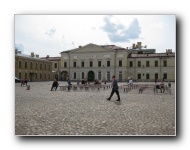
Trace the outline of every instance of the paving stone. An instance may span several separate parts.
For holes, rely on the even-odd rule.
[[[91,90],[87,92],[84,90],[79,90],[75,92],[71,90],[70,92],[60,91],[58,86],[57,91],[50,91],[52,82],[30,82],[27,84],[31,85],[30,90],[26,90],[26,87],[21,87],[19,83],[15,83],[15,134],[18,135],[127,135],[175,135],[176,129],[175,102],[175,86],[172,82],[172,94],[162,93],[155,94],[150,90],[145,90],[142,94],[138,94],[138,89],[134,89],[125,94],[122,88],[120,91],[121,103],[116,103],[117,96],[114,94],[110,102],[105,99],[111,94],[111,89],[105,89],[107,90],[100,89],[100,92]],[[67,82],[59,82],[60,85],[67,85]],[[127,83],[119,83],[119,85],[125,84]],[[146,83],[150,85],[154,83]]]

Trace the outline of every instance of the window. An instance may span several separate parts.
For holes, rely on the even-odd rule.
[[[21,79],[22,78],[21,73],[20,71],[19,73],[19,78]]]
[[[150,79],[149,74],[148,72],[146,75],[146,79]]]
[[[74,72],[74,79],[76,79],[76,72]]]
[[[44,79],[46,79],[46,74],[44,74]]]
[[[122,81],[122,71],[119,71],[119,81]]]
[[[30,62],[30,69],[33,69],[33,62]]]
[[[133,61],[130,61],[130,65],[128,66],[133,67]]]
[[[84,79],[84,72],[82,72],[82,79]]]
[[[110,72],[107,72],[107,80],[110,81]]]
[[[81,67],[84,67],[84,61],[81,62]]]
[[[138,73],[138,79],[141,79],[141,75],[142,74]]]
[[[110,67],[110,61],[107,61],[107,67]]]
[[[93,67],[93,63],[94,62],[90,61],[90,67]]]
[[[101,72],[98,72],[98,80],[101,80]]]
[[[155,73],[155,79],[158,79],[158,73]]]
[[[49,75],[49,80],[50,78],[50,73]]]
[[[167,79],[167,73],[164,73],[163,75],[163,79]]]
[[[120,59],[119,63],[119,67],[122,67],[122,61]]]
[[[98,67],[101,67],[101,61],[98,61]]]
[[[76,67],[76,62],[73,62],[73,67]]]
[[[20,69],[22,65],[22,61],[20,59],[19,63],[19,67]]]
[[[42,70],[42,64],[40,64],[40,70]]]
[[[38,63],[36,63],[36,69],[38,69]]]
[[[27,79],[27,73],[25,73],[25,79]]]
[[[138,67],[141,67],[141,61],[138,61]]]
[[[164,67],[167,67],[167,60],[164,60]]]
[[[25,68],[27,68],[27,61],[25,61]]]
[[[156,59],[155,63],[155,67],[158,67],[158,61]]]
[[[67,62],[64,62],[64,67],[67,68]]]
[[[54,66],[54,68],[57,68],[57,63],[55,63]]]
[[[46,71],[46,64],[44,66]]]
[[[40,73],[40,79],[42,79],[42,73]]]
[[[149,67],[149,61],[146,61],[146,67]]]
[[[37,78],[37,72],[36,74],[36,80]]]

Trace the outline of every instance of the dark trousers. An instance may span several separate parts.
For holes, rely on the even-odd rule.
[[[110,97],[109,98],[110,100],[114,93],[118,94],[117,95],[119,101],[120,99],[119,91],[118,90],[114,90],[112,87],[112,91]]]
[[[56,91],[58,86],[52,86],[51,88],[51,92],[54,87],[55,87],[55,89]]]

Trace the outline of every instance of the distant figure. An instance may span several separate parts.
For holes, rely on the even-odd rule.
[[[24,79],[20,79],[22,80],[19,82],[21,82],[21,86],[25,84],[25,83]]]
[[[68,84],[68,90],[69,92],[72,85],[70,80],[69,77],[67,82]]]
[[[55,78],[50,91],[52,91],[52,90],[55,86],[55,91],[56,91],[59,84],[58,83],[56,79]]]
[[[129,81],[129,85],[133,86],[131,85],[133,85],[133,80],[131,78]]]
[[[112,97],[114,93],[116,93],[118,98],[116,101],[120,101],[120,97],[118,89],[119,89],[117,79],[116,81],[114,74],[112,77],[112,91],[109,98],[107,98],[107,100],[111,100],[111,96]]]
[[[24,80],[26,81],[24,81],[27,87],[27,79]]]
[[[160,86],[161,94],[163,92],[164,94],[165,90],[164,85],[164,81],[162,80],[160,84]],[[163,91],[162,92],[162,90],[163,90]]]
[[[172,82],[168,81],[168,87],[171,88],[171,83]]]

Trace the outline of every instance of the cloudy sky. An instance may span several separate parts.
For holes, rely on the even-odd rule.
[[[60,52],[65,50],[69,50],[77,47],[81,45],[83,46],[87,44],[92,43],[99,45],[103,45],[112,44],[123,47],[130,47],[133,43],[142,42],[143,46],[147,45],[147,48],[155,48],[157,52],[165,52],[166,49],[172,49],[174,52],[176,49],[176,19],[175,15],[15,15],[15,47],[24,53],[29,54],[33,52],[40,55],[41,58],[47,55],[54,56],[60,56]]]

